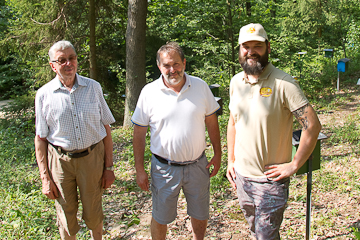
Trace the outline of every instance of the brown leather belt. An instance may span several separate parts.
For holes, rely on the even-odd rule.
[[[87,156],[96,146],[99,143],[96,143],[92,145],[88,148],[86,150],[79,152],[71,151],[67,151],[63,149],[59,146],[53,145],[53,144],[49,142],[59,154],[63,154],[66,155],[71,158],[79,158]],[[90,147],[90,151],[89,150]]]

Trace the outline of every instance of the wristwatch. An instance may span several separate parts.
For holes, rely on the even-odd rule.
[[[114,171],[114,166],[113,165],[109,167],[105,167],[104,170]]]

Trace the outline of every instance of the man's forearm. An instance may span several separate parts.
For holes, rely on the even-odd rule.
[[[214,155],[220,155],[220,157],[222,153],[220,139],[220,135],[217,117],[215,113],[214,114],[209,116],[205,118],[205,121],[207,128],[210,140],[213,147],[214,153]]]
[[[113,166],[113,143],[111,133],[111,129],[109,125],[105,125],[105,129],[106,129],[107,136],[103,139],[105,156],[104,157],[104,167],[109,167]]]
[[[234,152],[235,140],[236,131],[235,126],[234,120],[232,115],[230,113],[230,116],[227,129],[227,143],[228,157],[228,161],[234,162],[235,160]]]
[[[134,154],[135,164],[136,171],[140,171],[144,170],[144,156],[146,141],[146,137],[147,127],[143,127],[135,125],[134,127],[133,144],[133,150]]]
[[[295,164],[297,169],[298,169],[304,164],[311,154],[315,148],[318,136],[321,129],[321,125],[319,120],[314,109],[308,104],[303,107],[293,112],[295,116],[302,126],[302,131],[299,146],[293,160],[293,164]]]
[[[42,139],[38,136],[35,136],[34,142],[35,144],[35,152],[36,158],[40,173],[41,180],[50,179],[50,176],[48,168],[47,153],[47,149],[48,143],[46,139]]]

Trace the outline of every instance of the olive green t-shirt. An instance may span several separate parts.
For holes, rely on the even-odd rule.
[[[304,95],[297,82],[291,76],[276,68],[270,62],[259,77],[258,82],[254,84],[247,82],[243,71],[232,78],[230,85],[230,101],[229,108],[234,118],[236,131],[235,140],[235,160],[234,169],[241,175],[245,177],[258,178],[265,177],[264,170],[266,165],[286,163],[291,161],[292,147],[293,116],[292,112],[306,105],[308,101]]]

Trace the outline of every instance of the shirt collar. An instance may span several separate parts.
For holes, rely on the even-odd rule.
[[[262,72],[259,77],[259,81],[268,79],[268,78],[273,71],[274,71],[275,67],[269,62]]]
[[[87,86],[87,82],[82,78],[84,77],[82,77],[76,73],[76,81],[77,79],[76,83],[80,86]]]
[[[55,91],[59,89],[63,89],[64,87],[58,77],[58,75],[56,75],[56,76],[53,80],[51,86],[52,91]],[[75,78],[75,82],[73,87],[73,91],[74,90],[80,86],[87,86],[87,84],[83,79],[81,76],[76,73]]]
[[[258,82],[256,83],[260,83],[259,82],[267,80],[268,78],[275,68],[270,62],[266,65],[266,66],[263,71],[259,76],[258,78]],[[246,80],[247,76],[244,71],[243,74],[243,81],[247,83],[251,83]]]

